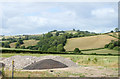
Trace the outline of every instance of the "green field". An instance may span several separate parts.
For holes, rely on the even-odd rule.
[[[3,56],[1,57],[9,57],[17,55],[25,56],[29,56],[27,55],[31,56],[35,56],[39,57],[40,56],[53,55],[60,56],[71,59],[73,61],[79,64],[80,65],[94,66],[98,66],[111,67],[116,67],[114,68],[118,67],[118,56],[103,56],[89,55],[72,55],[68,54],[70,55],[58,54],[25,54],[21,53],[19,54],[13,53],[9,54],[11,53],[6,53],[1,55]],[[96,60],[97,58],[97,62]]]
[[[115,50],[110,49],[112,50],[108,49],[97,49],[99,50],[95,50],[83,51],[81,52],[83,53],[90,54],[88,53],[92,54],[90,53],[102,54],[118,54],[118,52],[119,51]]]

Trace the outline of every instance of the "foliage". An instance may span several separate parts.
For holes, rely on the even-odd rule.
[[[115,28],[115,32],[119,32],[119,28]]]
[[[20,48],[20,43],[16,42],[18,43],[15,43],[15,48]]]
[[[74,51],[74,53],[78,54],[82,52],[78,49],[80,48],[75,48]]]
[[[0,47],[9,48],[10,48],[9,42],[0,42]]]
[[[17,42],[20,44],[24,44],[24,43],[22,39],[19,39]]]
[[[64,52],[65,50],[63,45],[61,44],[60,43],[57,47],[57,51]]]
[[[104,47],[107,48],[116,50],[120,50],[120,40],[116,41],[112,40],[110,43],[105,45]]]
[[[25,49],[25,46],[22,46],[19,48],[24,49]]]
[[[3,36],[2,40],[9,41],[11,43],[16,42],[15,47],[15,48],[19,48],[26,49],[24,48],[33,50],[46,51],[57,51],[61,52],[65,51],[64,47],[66,43],[67,39],[71,38],[80,37],[89,36],[96,35],[96,33],[94,33],[86,31],[83,31],[72,29],[76,32],[78,33],[73,34],[75,33],[69,33],[66,31],[60,31],[54,30],[49,32],[45,34],[37,35],[19,35],[17,39],[16,37],[4,38]],[[23,40],[29,40],[31,39],[38,40],[40,41],[36,44],[38,45],[32,46],[27,46],[29,47],[22,46],[20,45],[24,44]],[[55,34],[54,36],[52,32],[55,32]]]

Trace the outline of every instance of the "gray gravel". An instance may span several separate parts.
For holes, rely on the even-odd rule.
[[[10,69],[12,68],[12,60],[14,60],[14,63],[15,69],[22,69],[36,62],[46,59],[52,59],[56,61],[58,61],[68,66],[69,67],[79,67],[76,65],[77,64],[72,61],[63,57],[59,56],[51,56],[53,55],[46,56],[42,56],[38,57],[34,56],[25,56],[15,55],[17,56],[13,56],[8,58],[0,58],[0,62],[1,61],[5,64],[5,68]]]

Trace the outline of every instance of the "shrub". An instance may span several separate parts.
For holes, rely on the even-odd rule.
[[[50,52],[51,51],[52,52],[57,50],[56,46],[52,47],[47,50]]]
[[[91,53],[91,55],[96,55],[96,53]]]
[[[119,46],[117,46],[112,49],[117,50],[118,50],[119,52],[120,48]]]
[[[104,47],[104,48],[108,48],[109,44],[106,44]]]
[[[78,54],[82,52],[78,49],[80,48],[75,48],[74,51],[74,53]]]
[[[17,42],[15,45],[15,48],[20,48],[20,43]]]
[[[99,60],[96,58],[94,58],[93,61],[95,63]]]
[[[57,51],[62,52],[66,51],[65,50],[63,45],[61,44],[60,43],[57,47]]]
[[[110,53],[108,53],[108,55],[113,55]]]
[[[109,49],[113,49],[114,47],[113,43],[112,45],[111,43],[108,47]]]
[[[17,41],[19,44],[24,44],[23,39],[22,41],[21,39]]]

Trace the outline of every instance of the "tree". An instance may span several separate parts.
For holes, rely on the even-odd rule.
[[[106,44],[104,47],[104,48],[108,48],[109,44]]]
[[[114,47],[113,43],[112,45],[111,43],[108,47],[109,49],[113,49]]]
[[[50,33],[50,32],[45,35],[48,39],[49,38],[54,35]]]
[[[49,47],[48,45],[43,45],[41,49],[41,51],[47,51]]]
[[[115,31],[111,30],[111,34],[112,33]]]
[[[57,51],[62,52],[66,51],[65,50],[63,45],[61,44],[60,43],[57,47]]]
[[[59,36],[59,32],[55,32],[57,33],[54,35]]]
[[[52,47],[47,50],[50,52],[57,51],[57,50],[56,46]]]
[[[75,29],[72,30],[75,31]]]
[[[74,51],[74,53],[79,54],[82,52],[78,49],[80,48],[75,48]]]
[[[118,46],[117,46],[112,49],[119,51],[120,51],[120,47]]]
[[[6,43],[2,44],[2,47],[9,48],[10,48],[10,46],[8,42],[4,42]]]
[[[115,32],[119,32],[119,28],[115,28]]]
[[[80,32],[80,30],[77,30],[77,32]]]
[[[22,39],[19,39],[17,42],[20,44],[24,44],[24,43]]]
[[[15,45],[15,48],[20,48],[20,43],[17,42]]]

